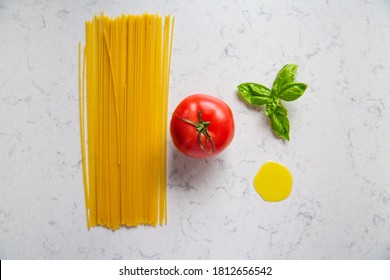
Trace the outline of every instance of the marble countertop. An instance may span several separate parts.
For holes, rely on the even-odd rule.
[[[390,182],[388,169],[390,165],[390,1],[365,0],[271,1],[78,1],[0,1],[0,259],[390,259]],[[173,14],[176,18],[169,105],[169,118],[178,103],[187,95],[199,92],[219,97],[229,104],[234,114],[236,125],[235,137],[229,149],[211,160],[197,160],[185,157],[174,148],[170,139],[168,145],[168,225],[156,228],[142,227],[112,231],[98,227],[88,231],[86,225],[80,156],[79,123],[77,79],[77,43],[84,38],[84,22],[103,10],[111,16],[127,13],[157,12],[162,15]],[[297,79],[310,85],[300,100],[287,104],[291,125],[290,142],[286,143],[274,137],[262,111],[249,108],[238,98],[236,88],[239,83],[250,81],[271,85],[279,69],[287,63],[299,64]],[[269,159],[285,164],[292,172],[294,183],[291,197],[279,203],[269,203],[262,200],[253,188],[252,181],[259,167]]]

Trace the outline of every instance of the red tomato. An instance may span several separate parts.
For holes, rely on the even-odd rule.
[[[219,99],[208,95],[200,94],[195,94],[185,98],[177,107],[173,113],[170,125],[170,129],[171,137],[175,146],[183,153],[188,156],[198,158],[208,158],[216,155],[223,151],[232,141],[234,134],[234,124],[233,115],[231,110],[226,103]]]

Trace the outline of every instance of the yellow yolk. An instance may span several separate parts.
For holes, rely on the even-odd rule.
[[[290,195],[292,188],[293,181],[292,176],[290,172],[285,166],[275,162],[270,161],[265,163],[259,170],[254,179],[254,186],[259,195],[266,201],[275,202],[281,201],[285,199]]]

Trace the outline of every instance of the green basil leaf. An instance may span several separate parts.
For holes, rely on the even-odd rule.
[[[270,120],[271,124],[271,127],[274,133],[280,137],[288,141],[289,139],[289,133],[290,127],[289,120],[287,116],[287,110],[282,106],[277,106],[272,114],[269,115]]]
[[[262,85],[254,83],[243,83],[238,86],[238,90],[241,97],[248,103],[252,105],[257,105],[255,106],[263,105],[270,101],[271,91],[266,87]]]
[[[307,85],[303,83],[291,83],[284,86],[284,87],[280,89],[279,96],[282,100],[289,101],[293,101],[297,99],[301,96],[302,96],[307,87]]]
[[[250,99],[250,104],[258,106],[266,104],[269,100],[269,98],[268,97],[252,96]]]
[[[276,109],[278,114],[283,114],[287,116],[287,110],[283,105],[282,103],[279,103],[277,108]]]
[[[244,83],[238,86],[239,94],[243,99],[246,102],[253,105],[265,105],[265,114],[269,117],[272,130],[278,136],[288,141],[289,139],[289,135],[290,125],[288,117],[287,109],[283,106],[282,101],[292,101],[298,99],[305,92],[307,85],[303,83],[299,83],[295,82],[295,76],[298,66],[293,64],[287,64],[279,71],[273,85],[271,90],[262,85],[254,83]]]
[[[272,91],[274,94],[279,95],[279,90],[289,83],[293,83],[295,79],[295,74],[297,70],[298,66],[294,64],[287,64],[279,71],[275,80],[273,84]]]

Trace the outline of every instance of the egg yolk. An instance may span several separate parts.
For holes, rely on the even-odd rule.
[[[293,181],[292,176],[289,170],[283,165],[276,162],[269,161],[264,164],[259,170],[254,179],[254,185],[255,189],[260,196],[266,201],[272,202],[276,202],[281,201],[285,199],[290,195],[292,188]]]

